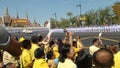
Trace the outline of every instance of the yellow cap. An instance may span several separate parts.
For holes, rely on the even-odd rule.
[[[25,39],[26,38],[22,37],[19,39],[19,42],[23,42]]]

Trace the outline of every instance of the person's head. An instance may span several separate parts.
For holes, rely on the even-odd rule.
[[[16,64],[14,63],[8,63],[7,65],[6,63],[6,68],[17,68]]]
[[[29,49],[27,50],[31,49],[31,41],[26,39],[22,42],[22,47],[25,49]]]
[[[93,39],[93,43],[92,41],[93,45],[98,46],[100,45],[100,43],[99,39]]]
[[[115,54],[119,51],[117,51],[117,46],[115,45],[109,45],[108,49],[112,51],[114,55]]]
[[[55,57],[54,53],[52,52],[54,51],[49,51],[47,54],[47,59],[49,60],[50,59],[54,59]]]
[[[49,47],[52,47],[55,43],[52,39],[49,43]]]
[[[38,42],[41,42],[43,40],[43,36],[41,35],[36,36],[38,37]]]
[[[96,51],[93,55],[93,62],[97,68],[103,68],[108,67],[106,68],[111,68],[112,65],[114,65],[114,59],[113,61],[114,57],[113,53],[109,50],[105,48],[101,48],[100,50]]]
[[[9,32],[4,28],[6,27],[0,26],[0,49],[4,50],[8,52],[12,55],[17,57],[21,55],[20,54],[22,53],[21,47],[21,44],[13,37],[9,34],[11,33],[7,33]]]
[[[73,47],[76,47],[77,49],[77,40],[75,39],[73,39]]]
[[[57,44],[60,45],[58,44],[62,44],[62,39],[60,38],[57,39]]]
[[[40,58],[44,58],[45,54],[43,49],[41,48],[37,48],[34,52],[34,54],[35,58],[40,59]]]
[[[92,57],[89,53],[88,55],[84,50],[82,50],[78,52],[78,56],[76,57],[76,61],[75,62],[78,68],[91,68],[92,66]]]
[[[80,40],[80,35],[76,36],[76,39],[77,41]]]
[[[31,39],[32,43],[37,44],[38,43],[38,39],[37,35],[35,35],[31,37]]]
[[[74,55],[74,51],[72,47],[71,48],[70,44],[63,44],[63,46],[60,53],[59,61],[64,63],[64,62],[66,58],[73,59]]]
[[[45,44],[41,43],[38,43],[38,46],[43,49],[45,48]]]

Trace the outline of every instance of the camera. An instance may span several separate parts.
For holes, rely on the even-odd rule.
[[[68,30],[66,29],[64,29],[64,33],[68,32]]]

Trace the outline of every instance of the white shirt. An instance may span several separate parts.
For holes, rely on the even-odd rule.
[[[89,47],[89,51],[92,56],[94,53],[95,52],[100,49],[100,48],[93,45]]]
[[[13,63],[17,65],[16,66],[18,65],[17,60],[15,59],[16,58],[7,52],[5,50],[3,53],[3,64],[5,65],[9,63]]]
[[[76,64],[71,60],[69,59],[65,59],[65,62],[63,63],[59,62],[57,68],[77,68]]]

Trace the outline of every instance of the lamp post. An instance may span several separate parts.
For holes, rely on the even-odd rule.
[[[80,17],[81,15],[81,1],[80,4],[75,5],[80,8],[78,9],[80,10],[79,13]]]
[[[79,14],[80,18],[79,19],[81,18],[81,1],[80,4],[75,5],[78,7],[79,7]],[[81,22],[81,20],[79,20],[81,25],[82,25]]]
[[[57,28],[57,17],[56,13],[52,14],[55,16],[55,25]]]

